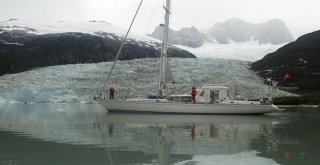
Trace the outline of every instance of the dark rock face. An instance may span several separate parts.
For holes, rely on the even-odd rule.
[[[235,42],[245,42],[253,40],[257,41],[261,44],[269,43],[274,44],[278,44],[290,42],[294,39],[292,35],[284,23],[280,20],[276,19],[269,21],[265,23],[257,24],[251,24],[236,18],[232,18],[223,23],[217,23],[207,32],[201,32],[194,27],[188,28],[183,28],[179,31],[169,30],[169,43],[182,45],[195,48],[201,46],[205,42],[223,44],[228,44],[231,40]],[[154,31],[150,36],[162,40],[163,27],[157,27]]]
[[[7,31],[0,29],[0,75],[25,71],[37,67],[42,67],[46,66],[70,64],[85,63],[93,63],[109,61],[113,61],[121,43],[121,38],[114,34],[101,32],[96,35],[81,33],[63,33],[38,35],[19,30]],[[127,40],[120,56],[119,60],[126,60],[142,58],[158,58],[160,54],[159,51],[160,43],[151,43],[133,40],[133,39]],[[171,57],[192,58],[196,58],[194,55],[184,50],[174,47],[168,47],[168,53]]]
[[[285,83],[282,77],[287,73],[291,75],[290,81],[283,85],[294,86],[298,87],[300,92],[309,91],[320,91],[320,31],[316,31],[311,33],[304,35],[300,37],[295,41],[288,44],[279,49],[275,52],[267,55],[262,59],[251,64],[251,68],[256,71],[258,71],[260,75],[265,75],[267,70],[273,70],[275,77],[277,81]]]

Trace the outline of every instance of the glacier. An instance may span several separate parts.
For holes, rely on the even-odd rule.
[[[92,103],[93,96],[102,93],[103,97],[107,97],[108,93],[107,89],[102,89],[105,83],[107,88],[113,86],[116,90],[116,99],[123,99],[137,97],[145,97],[151,94],[156,94],[158,81],[159,63],[159,59],[145,59],[140,59],[125,61],[119,61],[116,65],[109,81],[106,83],[106,77],[113,62],[105,62],[93,64],[73,64],[38,68],[21,73],[4,75],[0,77],[0,102],[19,103]],[[249,69],[250,62],[246,61],[216,58],[204,58],[192,59],[170,58],[169,62],[172,67],[173,76],[178,84],[185,84],[190,86],[179,92],[190,92],[192,86],[200,87],[203,84],[222,84],[230,87],[232,94],[237,90],[243,98],[253,98],[270,97],[292,95],[283,91],[271,89],[271,87],[263,83],[264,79],[257,76],[254,72]],[[179,87],[179,85],[174,85],[170,88],[173,90]]]
[[[235,59],[245,61],[249,61],[253,62],[262,59],[266,54],[271,53],[275,51],[286,44],[288,44],[287,43],[275,45],[269,43],[265,44],[260,44],[256,41],[251,41],[247,42],[239,43],[232,42],[228,44],[222,44],[206,43],[200,47],[196,48],[186,47],[187,46],[175,45],[180,48],[188,51],[192,53],[199,58],[214,58]]]

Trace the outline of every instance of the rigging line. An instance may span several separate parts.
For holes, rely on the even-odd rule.
[[[153,10],[154,12],[152,14],[151,18],[149,19],[148,24],[145,30],[145,34],[147,34],[147,32],[150,28],[151,24],[151,22],[158,11],[159,10],[159,6],[158,8],[160,2],[162,1],[159,0],[158,1],[153,8],[152,12]]]
[[[215,3],[218,10],[221,14],[224,20],[227,20],[225,16],[218,3],[217,0],[214,0]],[[244,52],[243,48],[241,44],[242,43],[235,42],[240,48],[241,55],[244,56],[245,55]],[[232,32],[235,37],[236,35],[236,34],[234,30],[234,27],[231,27],[231,32]],[[227,35],[227,33],[223,31],[225,35],[226,37]]]
[[[188,86],[190,85],[185,85],[187,86],[184,86],[168,94],[169,95],[171,95],[177,92],[182,90]]]
[[[132,26],[137,15],[143,1],[144,0],[141,0],[139,5],[133,18],[130,25],[128,30],[124,38],[122,39],[120,47],[118,51],[115,59],[108,74],[105,84],[103,86],[102,90],[104,89],[108,81],[111,76],[113,70],[115,66],[116,62],[117,61],[122,49],[127,38]]]
[[[110,152],[108,148],[104,137],[101,129],[100,123],[96,123],[99,124],[98,127],[99,132],[101,136],[103,145],[104,147],[105,152],[106,150],[107,156],[111,165],[114,165],[114,162]]]

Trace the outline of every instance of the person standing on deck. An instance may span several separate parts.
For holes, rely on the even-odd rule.
[[[115,90],[112,86],[109,90],[109,99],[114,99],[114,96]]]
[[[193,103],[196,103],[196,98],[195,100],[196,92],[196,88],[194,87],[192,87],[192,91],[191,94]]]

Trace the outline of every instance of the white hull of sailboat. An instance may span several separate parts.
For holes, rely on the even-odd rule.
[[[175,114],[261,114],[280,111],[277,107],[273,105],[253,104],[206,104],[181,103],[171,102],[141,102],[125,101],[103,100],[99,100],[100,104],[104,106],[109,112],[135,113],[152,113]]]

